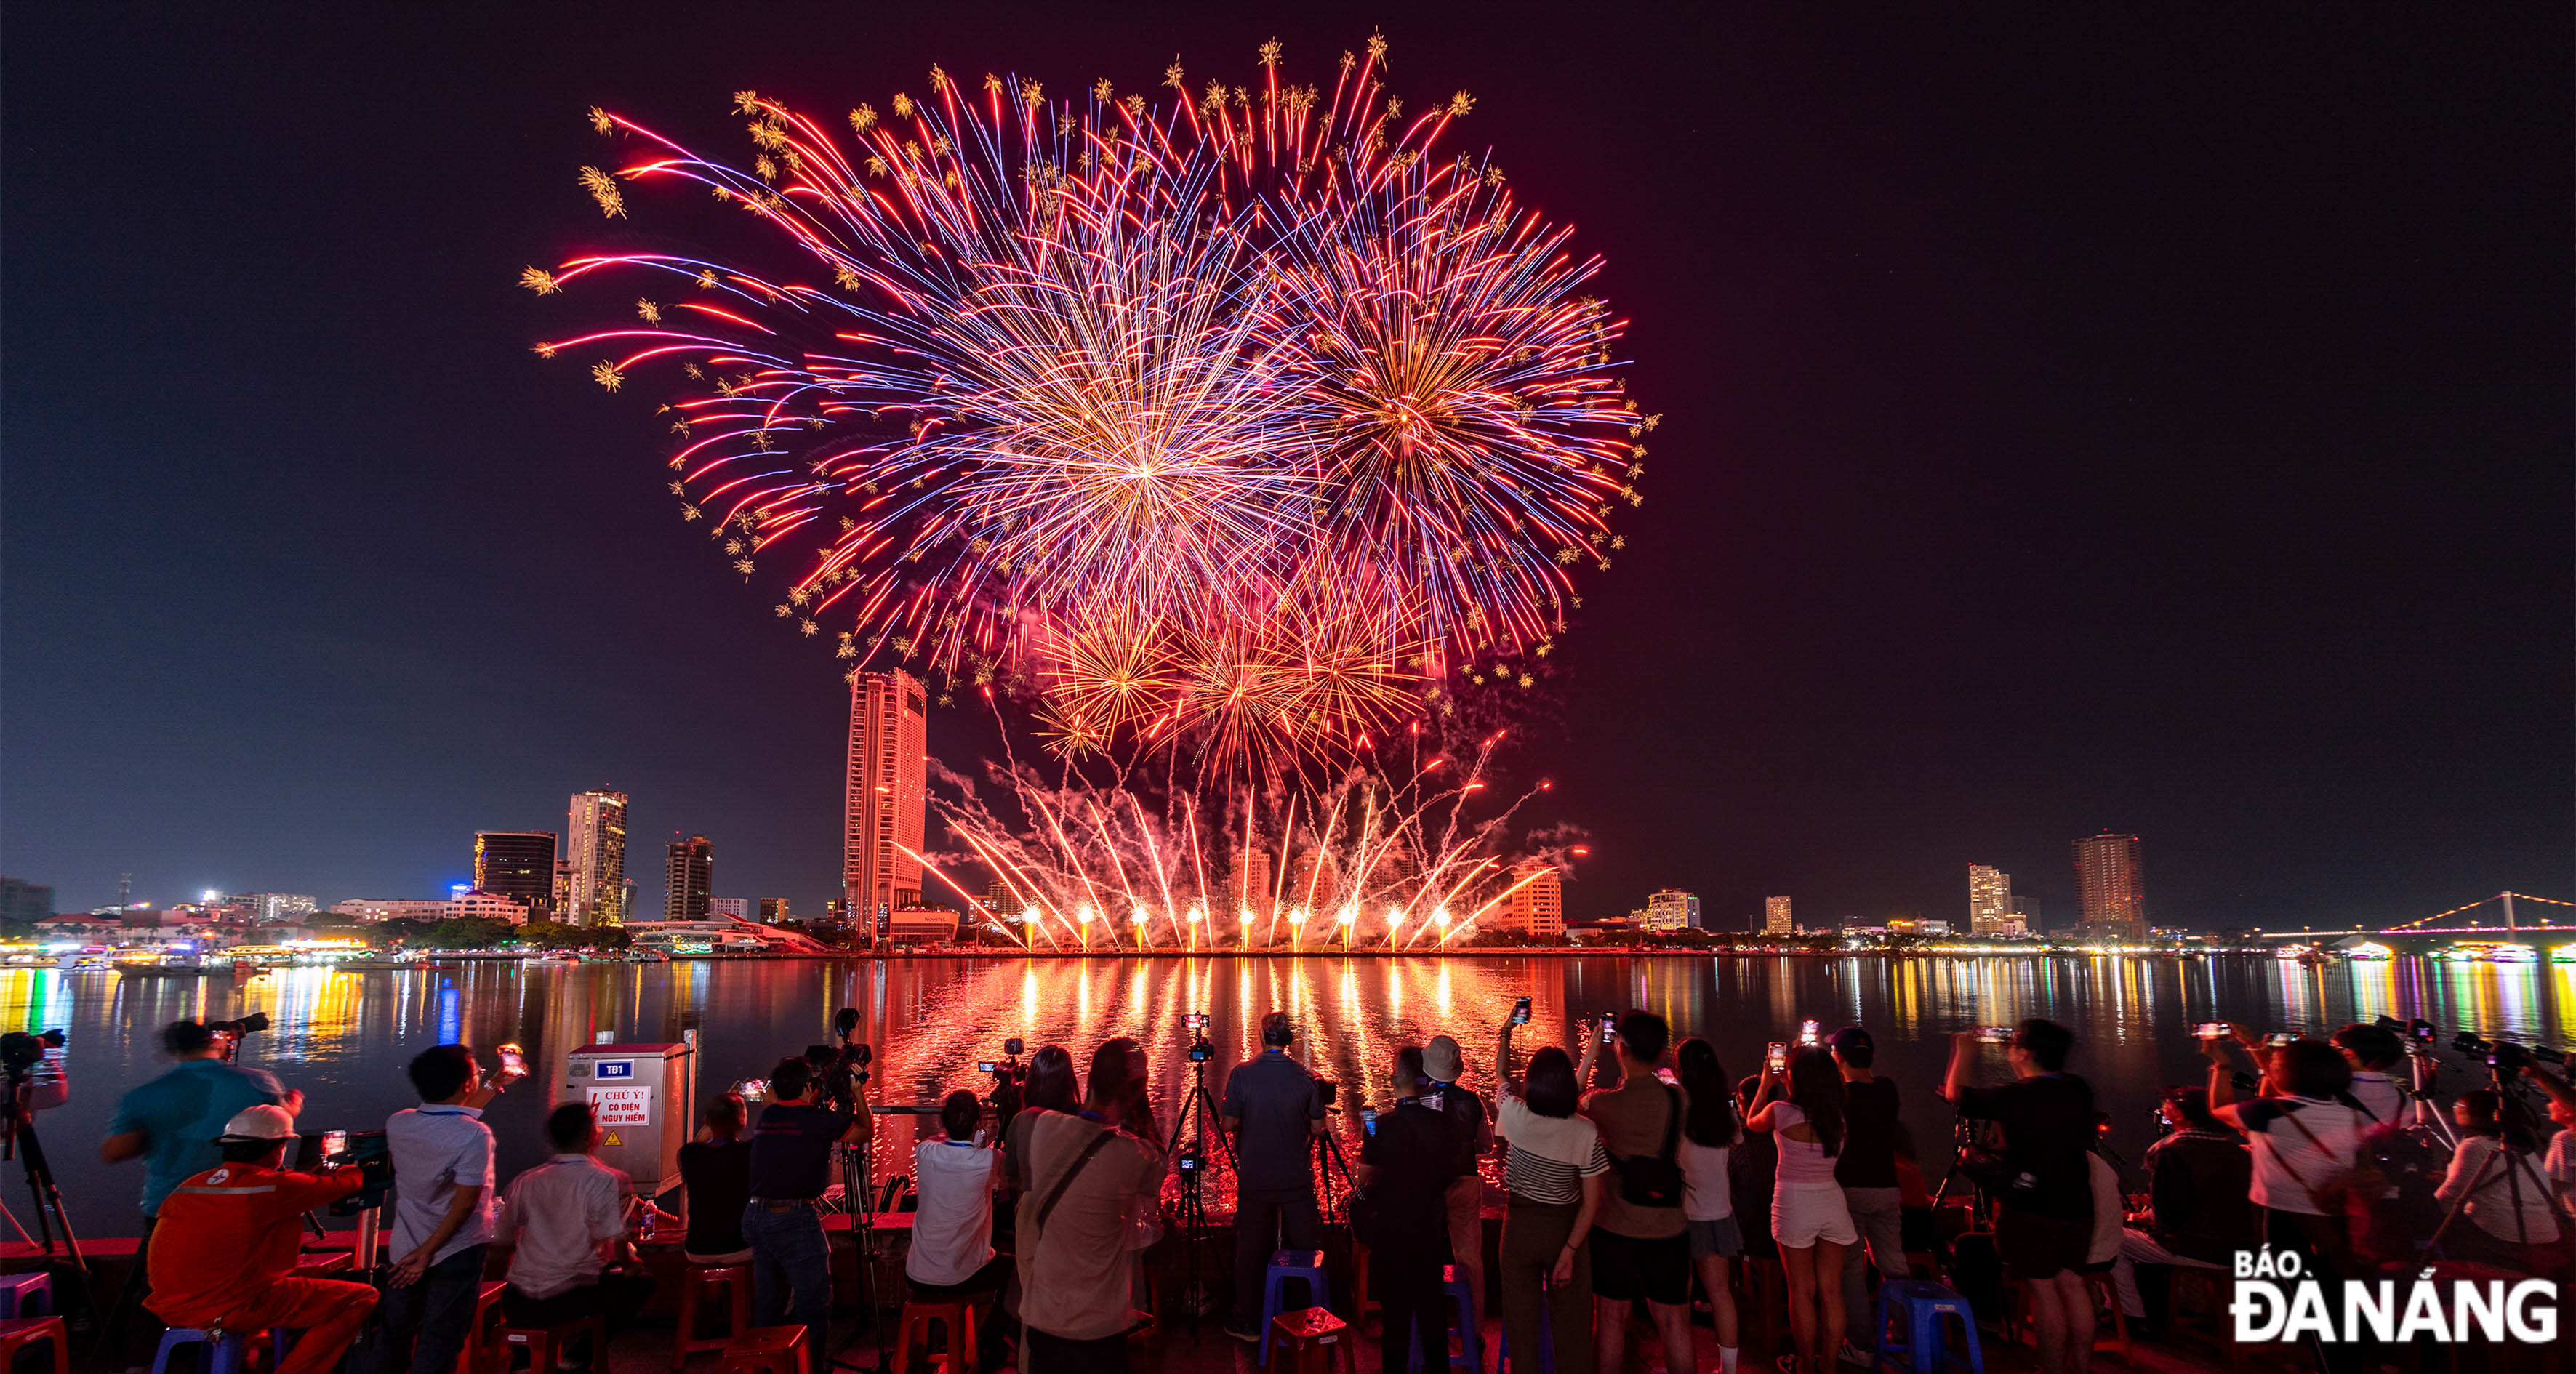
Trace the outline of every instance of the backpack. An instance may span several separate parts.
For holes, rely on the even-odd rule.
[[[1666,1089],[1672,1098],[1671,1116],[1664,1142],[1655,1156],[1612,1157],[1612,1163],[1620,1178],[1620,1199],[1630,1206],[1645,1208],[1679,1208],[1682,1204],[1687,1183],[1677,1155],[1683,1112],[1678,1093],[1667,1085]]]

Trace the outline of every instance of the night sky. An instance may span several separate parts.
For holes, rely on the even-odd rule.
[[[582,112],[596,102],[747,161],[728,93],[746,86],[828,114],[923,87],[927,67],[1154,91],[1166,61],[1248,84],[1260,40],[1285,41],[1288,78],[1330,83],[1335,57],[1383,26],[1407,103],[1476,94],[1448,147],[1495,150],[1518,192],[1609,259],[1599,292],[1630,319],[1631,394],[1665,417],[1625,551],[1593,578],[1514,771],[1593,835],[1569,914],[1619,915],[1665,884],[1696,889],[1720,924],[1785,891],[1805,917],[1963,916],[1967,862],[1999,864],[2058,921],[2075,914],[2069,841],[2106,827],[2144,835],[2150,910],[2162,922],[2396,920],[2510,889],[2576,898],[2576,655],[2571,655],[2571,22],[2568,6],[1749,7],[1681,20],[1629,6],[1200,5],[1160,18],[1124,6],[422,6],[368,16],[223,6],[12,5],[6,12],[0,474],[0,866],[78,909],[113,900],[120,869],[157,902],[212,888],[407,898],[465,879],[474,828],[562,829],[568,793],[607,784],[634,795],[630,869],[658,911],[662,842],[674,829],[713,837],[718,896],[788,895],[805,915],[834,893],[845,694],[828,642],[795,637],[672,510],[650,384],[612,396],[528,346],[606,303],[535,299],[514,280],[613,235],[573,175],[604,155]],[[992,731],[958,710],[933,717],[932,752],[971,764]],[[636,226],[677,191],[630,190]]]

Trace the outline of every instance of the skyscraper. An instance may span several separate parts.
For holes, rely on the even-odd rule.
[[[1542,865],[1525,865],[1513,871],[1513,881],[1521,884],[1511,894],[1507,904],[1506,926],[1533,941],[1553,942],[1561,937],[1563,930],[1561,872],[1554,864]]]
[[[712,844],[705,836],[693,836],[683,840],[675,840],[667,844],[665,920],[703,921],[710,918],[712,877]]]
[[[1790,896],[1772,896],[1766,898],[1764,932],[1773,935],[1793,934],[1794,930]]]
[[[1702,928],[1699,899],[1693,894],[1684,891],[1667,889],[1650,894],[1646,909],[1646,928],[1662,931]]]
[[[924,842],[926,747],[925,705],[921,685],[901,669],[859,674],[853,679],[846,776],[843,889],[844,909],[853,925],[875,939],[888,912],[920,905],[921,867],[918,855]]]
[[[2013,919],[2013,909],[2010,875],[1987,865],[1970,864],[1968,868],[1969,906],[1967,929],[1974,934],[1993,934],[2010,933],[2007,928]]]
[[[626,915],[625,837],[628,797],[620,792],[597,790],[574,795],[571,799],[566,837],[571,869],[566,920],[587,925],[623,925]]]
[[[1236,849],[1228,884],[1229,916],[1238,917],[1248,911],[1257,918],[1270,916],[1274,898],[1271,855],[1255,836],[1252,841]]]
[[[2072,843],[2081,899],[2082,930],[2084,934],[2144,939],[2148,915],[2142,886],[2141,839],[2133,835],[2117,835],[2107,831]]]
[[[473,889],[518,901],[528,908],[530,920],[553,920],[554,892],[558,836],[552,832],[476,832],[473,857]]]

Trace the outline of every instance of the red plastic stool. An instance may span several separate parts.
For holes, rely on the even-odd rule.
[[[574,1343],[586,1333],[590,1338],[593,1366],[604,1365],[606,1361],[605,1316],[594,1314],[549,1327],[524,1327],[505,1325],[502,1330],[503,1359],[512,1359],[511,1351],[524,1350],[528,1352],[530,1374],[552,1374]],[[507,1374],[506,1365],[499,1374]]]
[[[500,1281],[487,1281],[480,1284],[466,1343],[459,1353],[456,1374],[508,1374],[508,1357],[502,1334],[507,1323],[500,1308],[507,1283]]]
[[[975,1325],[970,1303],[961,1299],[935,1302],[907,1301],[902,1310],[893,1368],[899,1374],[909,1374],[916,1330],[919,1334],[922,1359],[949,1374],[974,1374],[977,1364]],[[947,1349],[934,1355],[931,1349],[931,1329],[944,1322],[948,1336]]]
[[[752,1329],[753,1271],[751,1265],[708,1265],[690,1264],[684,1273],[672,1369],[681,1370],[691,1354],[728,1348],[734,1338]],[[700,1305],[706,1289],[721,1285],[728,1291],[727,1329],[721,1337],[700,1337],[696,1335]]]
[[[1347,1324],[1323,1307],[1313,1307],[1279,1315],[1273,1322],[1271,1335],[1287,1358],[1284,1374],[1330,1374],[1331,1358],[1337,1349],[1343,1365],[1342,1374],[1357,1374],[1355,1335]]]
[[[70,1374],[70,1358],[66,1324],[60,1316],[0,1319],[0,1372],[13,1368],[16,1357],[25,1346],[41,1341],[50,1341],[53,1350],[55,1374]]]
[[[765,1374],[811,1374],[811,1354],[806,1345],[807,1329],[803,1326],[751,1328],[726,1346],[718,1374],[746,1374],[750,1371],[761,1371]]]

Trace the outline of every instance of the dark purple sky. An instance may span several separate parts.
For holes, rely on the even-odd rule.
[[[830,112],[920,86],[927,66],[1152,89],[1165,62],[1248,80],[1257,42],[1277,35],[1302,80],[1384,24],[1399,95],[1479,97],[1451,146],[1495,148],[1518,190],[1610,259],[1601,292],[1632,319],[1633,394],[1663,415],[1645,504],[1560,652],[1552,726],[1517,759],[1595,839],[1569,909],[1615,915],[1663,884],[1695,888],[1721,920],[1787,891],[1805,915],[1957,914],[1972,859],[2071,915],[2070,839],[2107,826],[2144,835],[2152,909],[2173,921],[2404,919],[2508,888],[2576,898],[2571,559],[2571,32],[2567,7],[1895,7],[1660,20],[1632,6],[1192,6],[1165,20],[1110,7],[500,5],[261,24],[232,7],[13,6],[6,20],[0,360],[0,864],[78,908],[112,899],[119,870],[161,901],[212,888],[412,897],[464,878],[474,828],[561,828],[568,793],[604,783],[630,791],[643,899],[659,904],[659,841],[675,828],[714,837],[717,893],[819,906],[834,886],[843,696],[833,659],[783,629],[671,514],[649,399],[607,395],[527,347],[556,322],[513,279],[602,239],[573,170],[599,152],[581,111],[598,102],[747,158],[727,94],[747,86]],[[933,751],[965,764],[986,733],[954,712],[933,719]]]

